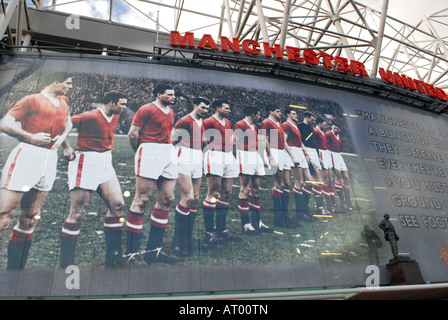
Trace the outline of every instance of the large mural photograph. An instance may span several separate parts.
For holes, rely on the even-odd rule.
[[[365,286],[368,266],[377,266],[381,272],[378,285],[388,283],[385,266],[394,255],[416,258],[426,281],[440,282],[448,280],[447,189],[448,126],[446,121],[429,113],[373,97],[280,79],[190,67],[179,67],[122,58],[20,54],[0,56],[0,170],[0,282],[0,296],[58,296],[207,293],[213,292]],[[398,249],[393,252],[378,225],[387,212],[399,238]]]

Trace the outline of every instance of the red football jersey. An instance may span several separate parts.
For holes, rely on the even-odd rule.
[[[180,135],[178,141],[177,139],[178,144],[177,145],[199,150],[203,149],[202,148],[203,136],[205,129],[204,122],[201,118],[198,122],[190,113],[178,120],[174,126],[174,129],[177,134]],[[184,132],[189,134],[187,135],[182,135],[182,131],[186,131]],[[189,138],[188,140],[185,138]]]
[[[284,132],[280,123],[275,123],[272,119],[268,118],[262,122],[262,129],[265,130],[265,133],[267,137],[271,148],[273,148],[281,150],[285,149],[285,136]]]
[[[258,151],[258,130],[254,123],[251,127],[245,120],[239,120],[234,126],[233,131],[236,137],[236,145],[238,150],[251,151]]]
[[[325,136],[328,149],[329,150],[333,152],[341,152],[341,139],[340,135],[336,136],[332,131],[329,131],[325,133]]]
[[[284,132],[287,136],[287,144],[292,147],[296,147],[301,148],[302,144],[301,134],[300,131],[297,126],[289,121],[285,121],[282,125],[282,128]]]
[[[50,134],[52,138],[53,138],[64,133],[66,119],[69,114],[69,108],[66,96],[58,96],[59,105],[55,106],[51,100],[41,93],[26,96],[18,101],[7,113],[20,122],[23,130],[33,134],[42,132]],[[53,144],[52,142],[44,148],[50,148]]]
[[[149,103],[140,107],[135,114],[132,121],[133,125],[140,127],[139,142],[148,143],[148,142],[157,143],[171,143],[171,133],[174,123],[174,112],[169,106],[167,109],[167,113],[161,110],[158,106],[153,103]]]
[[[327,145],[325,136],[323,132],[318,128],[314,128],[314,131],[317,145],[318,149],[323,150],[327,150]]]
[[[205,120],[204,119],[205,132],[205,136],[209,145],[215,150],[227,152],[231,152],[233,147],[232,143],[232,139],[233,131],[231,126],[231,122],[225,118],[223,122],[219,120],[214,116],[212,116]]]
[[[78,142],[76,150],[85,151],[91,151],[102,152],[113,149],[115,133],[120,115],[114,115],[109,120],[100,108],[94,110],[85,112],[81,114],[75,115],[72,118],[73,126],[78,128]]]

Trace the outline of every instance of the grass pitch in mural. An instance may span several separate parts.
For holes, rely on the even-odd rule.
[[[5,284],[0,290],[2,296],[33,296],[140,294],[155,294],[364,285],[367,265],[384,265],[389,255],[378,225],[381,207],[368,173],[370,165],[359,152],[369,135],[354,109],[364,97],[349,99],[339,92],[282,80],[208,70],[93,57],[80,59],[57,56],[3,55],[0,69],[2,133],[0,137],[1,201],[0,275]],[[366,105],[375,106],[377,102],[372,98]]]

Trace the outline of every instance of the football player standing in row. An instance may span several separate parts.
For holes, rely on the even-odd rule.
[[[126,253],[131,260],[139,256],[141,242],[144,213],[151,199],[154,188],[156,186],[157,201],[152,211],[150,232],[143,258],[147,264],[158,261],[167,262],[175,262],[180,260],[162,250],[164,236],[168,221],[169,209],[174,199],[174,190],[178,176],[178,171],[174,147],[171,141],[171,134],[174,124],[174,112],[171,107],[176,100],[175,91],[171,86],[163,85],[157,85],[153,91],[155,98],[154,102],[141,106],[134,115],[128,135],[131,146],[136,152],[134,160],[136,179],[135,195],[129,210],[127,222],[127,248]]]
[[[273,105],[268,105],[267,108],[269,115],[262,123],[262,131],[266,137],[270,147],[270,151],[271,155],[275,160],[278,166],[271,171],[273,178],[274,185],[272,195],[274,219],[274,225],[283,228],[295,228],[298,226],[296,220],[289,217],[288,207],[289,203],[290,191],[285,176],[285,170],[289,170],[295,161],[294,157],[292,154],[286,141],[286,137],[281,125],[281,119],[282,113],[280,107]]]
[[[327,146],[330,151],[333,164],[333,168],[335,172],[335,180],[334,185],[337,193],[340,200],[342,210],[351,211],[353,210],[352,206],[351,193],[350,179],[348,170],[345,162],[341,154],[341,149],[342,141],[340,133],[341,131],[340,126],[336,123],[332,123],[331,130],[325,133],[325,135]]]
[[[214,100],[211,106],[215,113],[204,121],[205,129],[205,140],[207,144],[204,154],[204,173],[206,177],[208,186],[207,195],[203,202],[203,214],[206,234],[202,246],[206,250],[219,243],[231,240],[242,240],[239,236],[230,231],[227,227],[226,222],[233,181],[239,174],[238,167],[233,152],[233,132],[231,123],[227,118],[230,114],[231,110],[228,102],[224,100]],[[215,227],[215,216],[216,218],[216,230]]]
[[[260,181],[260,177],[266,174],[262,157],[260,154],[259,142],[264,143],[262,150],[266,150],[269,159],[271,159],[269,146],[266,142],[266,138],[259,141],[257,123],[260,118],[260,110],[255,107],[245,107],[244,112],[245,118],[235,123],[233,130],[237,152],[237,161],[239,165],[240,172],[239,176],[240,180],[240,189],[238,201],[238,205],[241,217],[242,233],[248,235],[258,235],[260,232],[265,233],[271,233],[274,231],[261,221],[261,207],[259,193]]]
[[[112,91],[105,94],[102,100],[102,105],[96,109],[72,116],[73,126],[78,129],[78,138],[76,153],[69,154],[68,177],[71,200],[70,212],[63,225],[61,236],[60,267],[64,267],[75,264],[75,250],[83,220],[86,214],[92,192],[96,191],[106,203],[108,210],[104,220],[104,231],[106,243],[106,254],[105,265],[110,266],[120,264],[122,259],[121,238],[122,233],[124,201],[122,196],[121,187],[112,164],[112,152],[116,130],[121,113],[126,109],[127,97],[123,93]],[[64,148],[71,148],[66,139]]]
[[[41,78],[46,87],[39,93],[26,96],[18,101],[8,112],[0,122],[0,129],[9,136],[16,138],[20,142],[11,152],[3,168],[0,184],[0,232],[4,231],[10,223],[12,214],[20,206],[20,210],[17,223],[14,227],[8,245],[7,269],[23,269],[28,258],[34,227],[40,217],[40,212],[55,181],[57,166],[57,151],[64,141],[72,128],[72,124],[66,95],[72,87],[72,77],[62,73],[54,73]]]
[[[290,180],[291,172],[294,180],[293,194],[295,199],[296,209],[296,219],[299,221],[307,221],[309,213],[308,204],[305,186],[305,181],[311,181],[312,179],[309,168],[305,147],[302,141],[301,133],[298,127],[298,115],[296,110],[292,107],[287,110],[287,120],[282,125],[286,138],[287,143],[296,162],[294,164],[291,169],[286,171],[286,180]]]
[[[332,172],[331,170],[333,166],[331,159],[331,154],[327,147],[327,143],[326,141],[325,134],[328,128],[326,120],[320,117],[316,118],[316,125],[314,129],[320,159],[321,163],[321,175],[323,184],[321,185],[320,192],[325,200],[326,205],[326,209],[330,212],[334,212],[334,198],[331,196],[335,196],[331,192],[330,186],[332,185]]]
[[[322,196],[322,186],[323,182],[321,173],[322,167],[318,151],[318,145],[314,130],[314,126],[316,123],[316,116],[312,113],[305,110],[303,122],[299,123],[298,127],[301,133],[302,142],[305,146],[306,153],[310,162],[310,172],[312,176],[312,181],[305,181],[305,188],[303,188],[308,197],[308,203],[312,194],[314,194],[317,212],[320,213],[327,214],[328,213],[324,206],[324,200]]]
[[[175,210],[175,218],[174,235],[171,246],[173,253],[178,256],[186,256],[190,255],[192,251],[193,231],[195,219],[196,219],[199,196],[203,173],[203,156],[202,152],[204,132],[205,128],[203,119],[205,119],[209,110],[210,103],[207,99],[198,97],[193,100],[193,111],[178,120],[174,126],[172,134],[172,140],[176,145],[176,151],[178,164],[179,176],[177,180],[177,185],[179,189],[181,198]]]

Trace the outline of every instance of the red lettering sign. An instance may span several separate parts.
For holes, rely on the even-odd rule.
[[[304,49],[303,52],[303,56],[306,64],[308,65],[315,66],[319,65],[320,62],[318,54],[314,51],[309,49]]]
[[[242,42],[242,47],[245,53],[250,55],[254,55],[256,56],[260,54],[261,52],[260,46],[258,42],[254,40],[250,39],[247,39]]]
[[[304,60],[301,56],[300,53],[301,49],[296,47],[294,47],[286,46],[286,50],[288,59],[290,62],[296,63],[300,62],[304,62]]]
[[[334,58],[332,55],[322,52],[320,52],[319,57],[323,58],[322,59],[322,62],[325,68],[328,69],[333,69],[334,67],[333,63],[331,62],[335,59]]]
[[[213,39],[211,35],[205,33],[198,45],[198,48],[203,49],[207,47],[213,50],[213,51],[217,51],[218,49],[218,47]]]
[[[388,84],[394,84],[399,87],[403,87],[412,91],[417,91],[422,94],[425,94],[433,98],[437,98],[442,101],[447,102],[448,100],[448,95],[442,89],[435,87],[420,80],[413,79],[405,75],[401,75],[396,72],[387,71],[382,68],[379,68],[379,73],[382,81]]]
[[[358,61],[352,60],[338,56],[333,56],[324,52],[319,52],[309,49],[302,50],[296,47],[286,46],[285,49],[288,61],[292,63],[304,63],[309,66],[314,67],[322,64],[325,69],[330,70],[335,70],[339,72],[350,73],[356,76],[364,77],[369,76],[364,64]],[[241,44],[238,38],[231,39],[221,36],[221,51],[226,53],[230,50],[236,54],[240,54],[242,49],[246,55],[257,56],[262,52],[262,46],[266,58],[271,58],[275,55],[278,60],[284,60],[284,53],[279,43],[272,46],[267,42],[260,43],[252,39],[244,39]],[[417,91],[421,94],[425,94],[433,98],[437,98],[442,101],[448,102],[448,94],[443,90],[432,85],[419,80],[413,79],[405,75],[378,68],[379,74],[384,83],[391,84],[413,91]],[[178,46],[182,47],[195,48],[195,41],[193,32],[186,32],[183,38],[178,31],[171,31],[171,37],[170,42],[171,46]],[[210,34],[204,34],[196,48],[207,49],[214,51],[220,50],[218,46]]]
[[[171,31],[171,35],[170,42],[171,46],[176,46],[178,45],[182,47],[186,47],[188,42],[188,48],[193,48],[195,47],[194,38],[194,34],[190,32],[186,32],[183,38],[182,37],[178,31]]]
[[[233,38],[233,41],[230,41],[227,37],[223,36],[221,36],[221,50],[224,52],[228,52],[229,48],[235,53],[241,53],[240,45],[239,40],[238,38]]]
[[[274,44],[274,47],[271,47],[269,43],[265,42],[263,44],[265,55],[265,56],[269,58],[272,57],[272,53],[275,53],[277,59],[283,59],[283,52],[281,46],[278,44]]]

